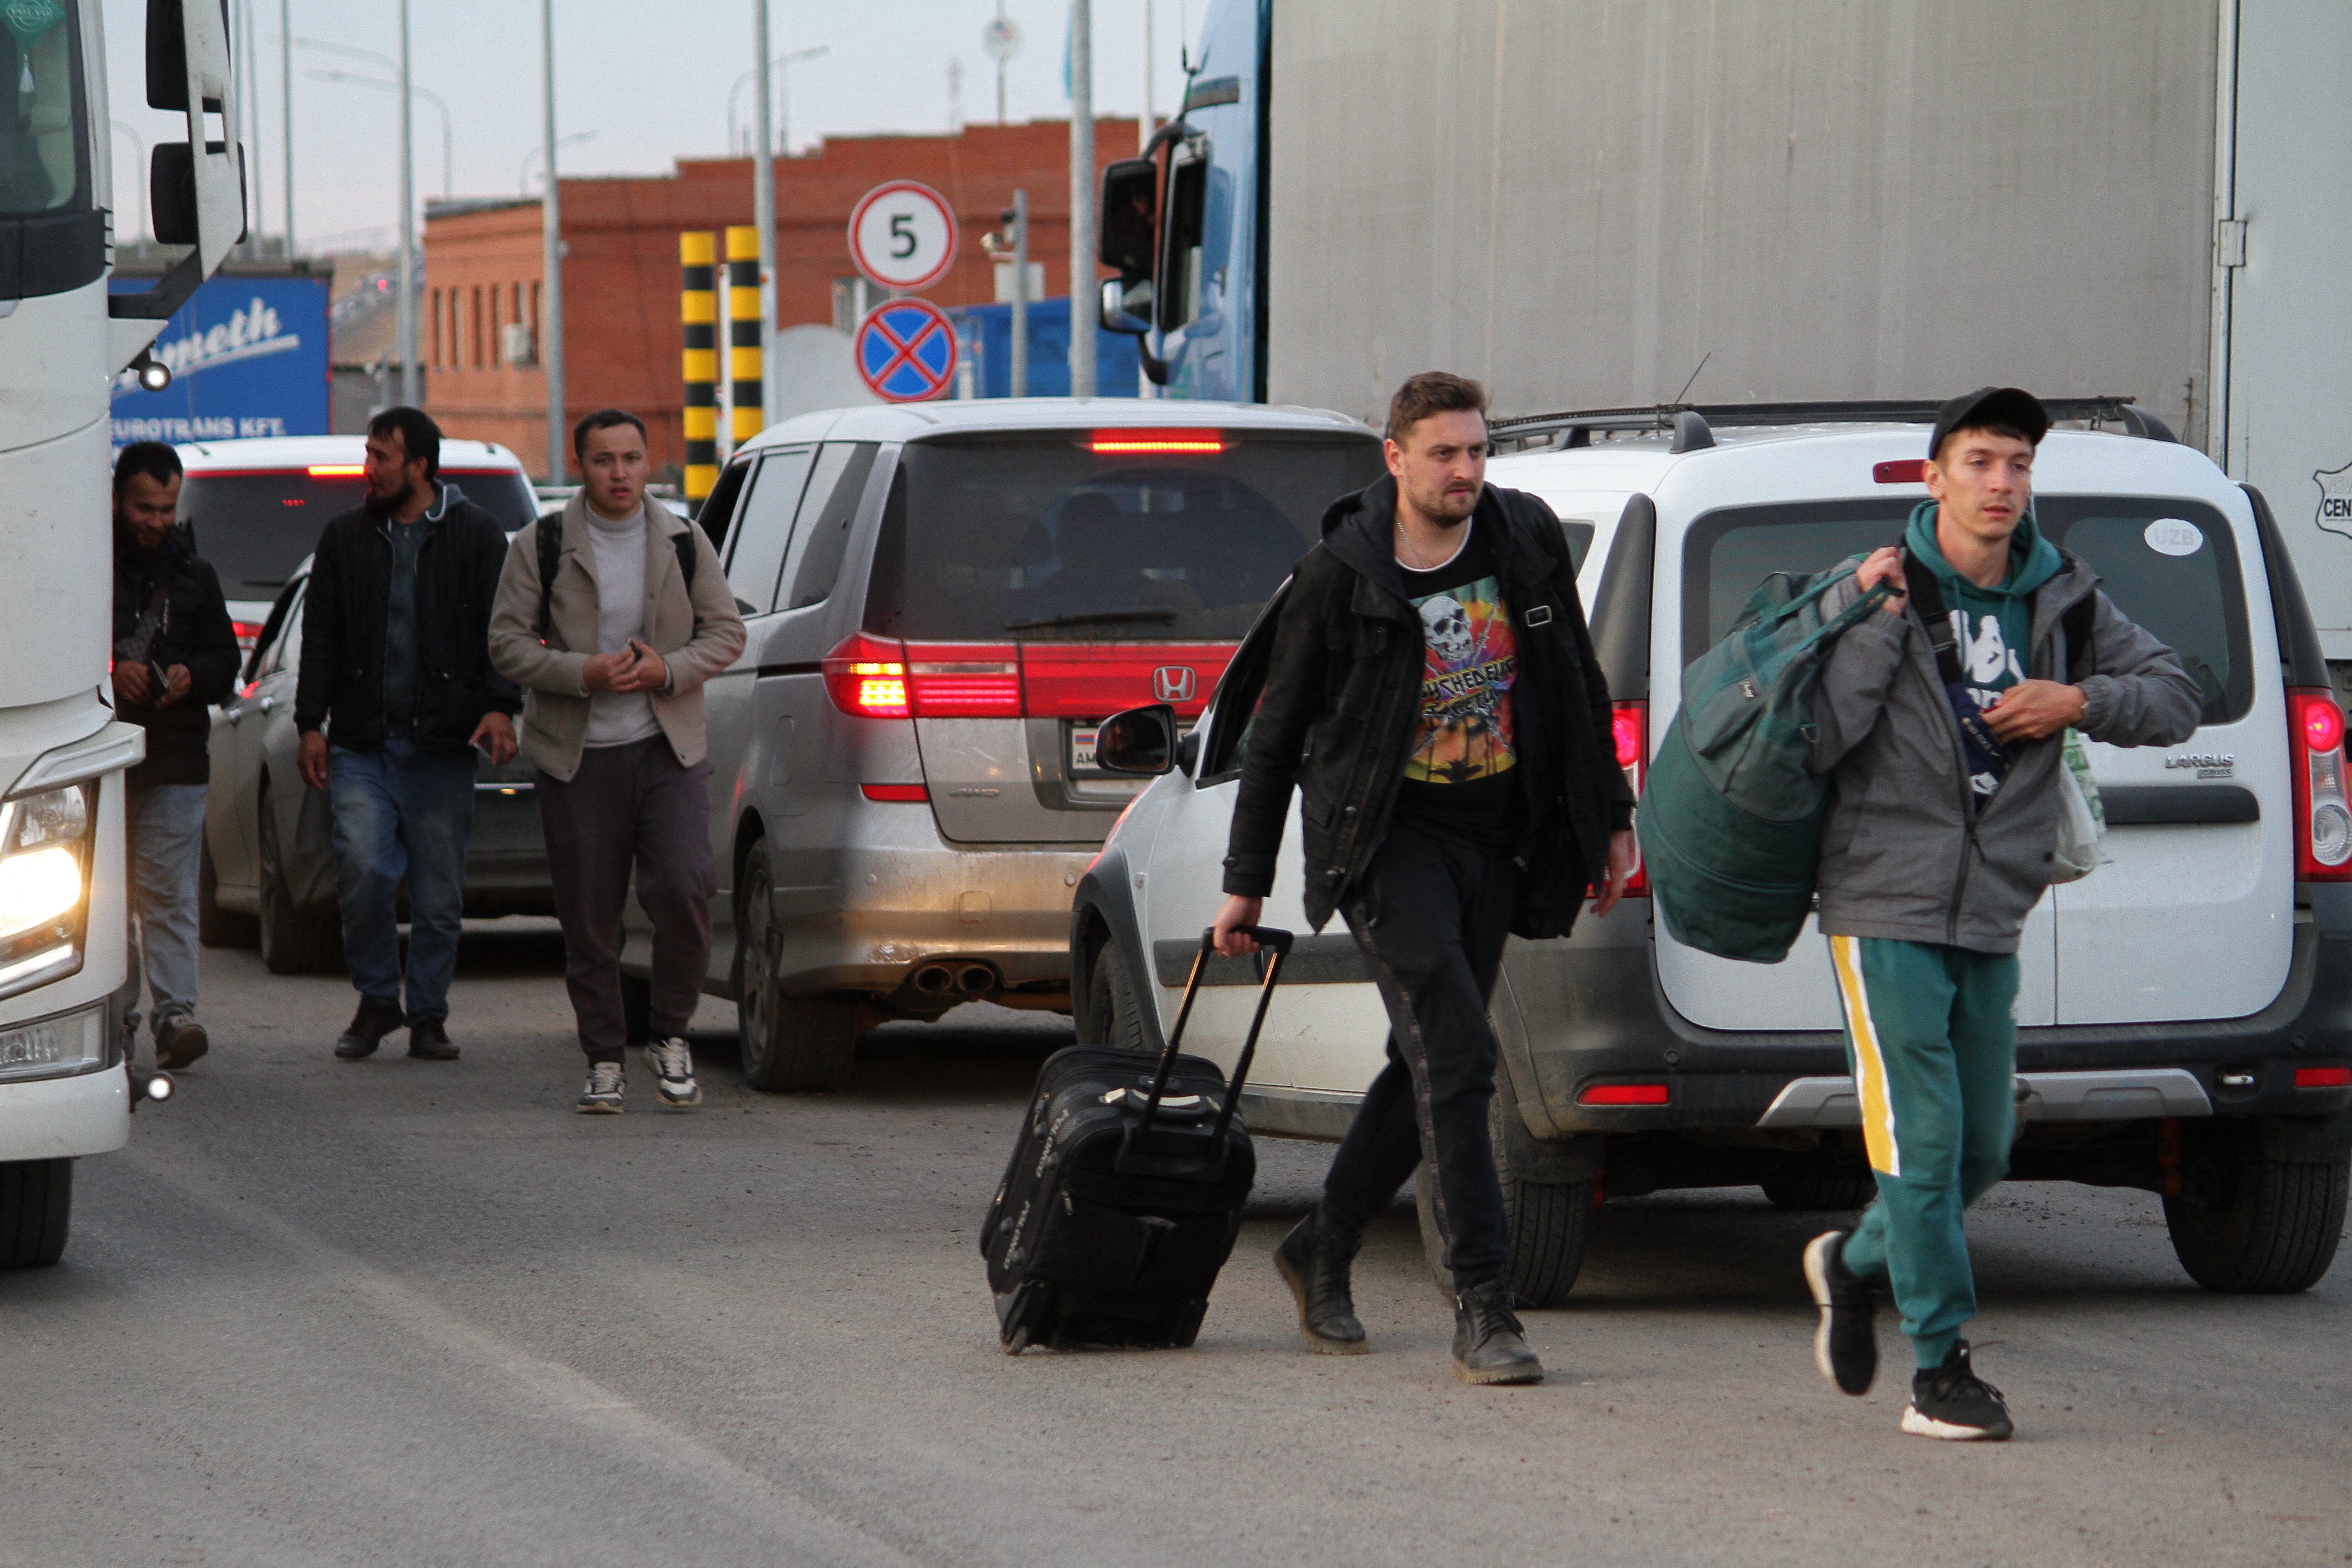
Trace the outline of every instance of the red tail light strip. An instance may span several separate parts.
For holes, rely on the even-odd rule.
[[[1128,708],[1165,700],[1185,720],[1199,717],[1234,650],[1234,644],[905,644],[859,635],[845,640],[822,663],[827,691],[841,711],[866,718],[1058,718],[1098,720]]]
[[[1647,701],[1638,700],[1612,704],[1612,735],[1618,765],[1622,771],[1637,802],[1646,776],[1647,756]],[[1644,867],[1640,859],[1637,847],[1634,869],[1623,890],[1624,897],[1647,897],[1650,893]]]
[[[1662,1082],[1643,1084],[1605,1084],[1588,1086],[1578,1096],[1578,1104],[1602,1106],[1662,1106],[1670,1103],[1670,1088]]]
[[[2352,798],[2347,798],[2344,715],[2332,692],[2326,689],[2294,688],[2287,691],[2291,773],[2294,805],[2296,879],[2303,881],[2352,881]]]
[[[865,784],[860,786],[864,796],[870,801],[887,803],[927,803],[929,799],[928,789],[924,784]]]
[[[2352,1067],[2336,1066],[2332,1067],[2298,1067],[2294,1071],[2294,1085],[2296,1089],[2352,1087]]]

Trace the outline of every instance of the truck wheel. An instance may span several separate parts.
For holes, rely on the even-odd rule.
[[[49,1267],[59,1261],[68,1232],[73,1161],[69,1157],[37,1161],[0,1163],[0,1268]]]
[[[1595,1184],[1589,1179],[1563,1183],[1534,1181],[1525,1172],[1526,1160],[1513,1157],[1521,1145],[1535,1142],[1505,1099],[1506,1086],[1501,1084],[1489,1110],[1490,1133],[1501,1184],[1511,1253],[1508,1279],[1520,1304],[1534,1309],[1563,1306],[1580,1273],[1589,1237]],[[1451,1299],[1454,1292],[1433,1210],[1433,1173],[1425,1163],[1414,1175],[1415,1201],[1425,1258],[1440,1291]]]
[[[207,846],[200,847],[198,904],[200,944],[214,949],[249,947],[257,940],[257,921],[251,915],[225,909],[219,904],[217,874]]]
[[[2352,1189],[2352,1166],[2340,1156],[2331,1163],[2287,1162],[2263,1153],[2260,1126],[2244,1121],[2220,1121],[2182,1127],[2181,1192],[2163,1199],[2171,1242],[2185,1270],[2204,1289],[2237,1293],[2291,1293],[2309,1289],[2326,1274],[2337,1248]]]
[[[1807,1174],[1778,1178],[1760,1184],[1765,1195],[1775,1207],[1792,1211],[1856,1211],[1865,1206],[1877,1194],[1874,1179],[1866,1173],[1860,1176]]]
[[[1149,1048],[1142,1025],[1139,1001],[1134,993],[1122,951],[1115,939],[1105,942],[1097,951],[1088,977],[1087,1009],[1089,1039],[1084,1043],[1142,1052]]]
[[[258,945],[265,968],[277,974],[303,974],[331,972],[341,967],[341,944],[339,917],[324,910],[305,910],[295,906],[287,889],[275,816],[266,789],[262,794],[258,821],[260,902]]]
[[[782,960],[782,930],[773,916],[771,878],[761,845],[753,845],[740,879],[739,1016],[740,1063],[748,1085],[767,1092],[832,1091],[846,1086],[854,1064],[857,1010],[852,1004],[785,996],[777,979]]]

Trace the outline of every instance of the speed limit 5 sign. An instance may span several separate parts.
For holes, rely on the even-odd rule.
[[[874,188],[859,201],[848,223],[850,254],[860,271],[870,280],[890,289],[911,290],[927,288],[947,273],[956,256],[957,225],[946,200],[931,188],[914,181],[891,181]]]

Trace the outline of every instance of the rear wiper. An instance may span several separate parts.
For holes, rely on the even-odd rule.
[[[1018,620],[1004,624],[1007,630],[1040,629],[1088,624],[1150,621],[1173,622],[1179,613],[1172,609],[1131,609],[1073,614]]]

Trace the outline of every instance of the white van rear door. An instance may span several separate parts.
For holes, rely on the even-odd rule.
[[[2043,496],[2036,508],[2046,532],[2094,567],[2117,607],[2174,648],[2205,693],[2204,722],[2187,743],[2168,748],[2091,747],[2094,770],[2114,819],[2103,847],[2113,859],[2044,900],[2057,910],[2059,1024],[2116,1024],[2245,1016],[2271,1003],[2284,984],[2293,943],[2293,810],[2284,706],[2265,574],[2250,506],[2236,493],[2230,506],[2161,498]]]

